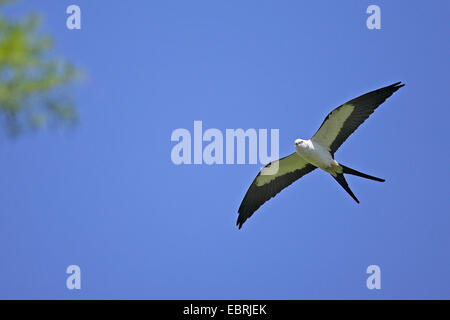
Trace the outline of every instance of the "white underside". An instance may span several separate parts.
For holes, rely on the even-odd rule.
[[[336,173],[342,173],[342,169],[338,163],[333,158],[328,147],[324,147],[321,143],[312,140],[305,140],[297,139],[295,145],[296,151],[290,155],[281,159],[272,162],[261,170],[259,175],[257,177],[255,182],[258,187],[269,183],[278,178],[295,171],[303,169],[307,164],[311,164],[335,176],[336,176]],[[297,141],[302,141],[302,144],[297,144]]]
[[[303,143],[299,144],[296,144],[296,153],[302,158],[306,161],[323,170],[333,175],[337,173],[341,173],[342,170],[337,161],[334,160],[328,148],[323,146],[319,143],[311,140],[303,140]]]

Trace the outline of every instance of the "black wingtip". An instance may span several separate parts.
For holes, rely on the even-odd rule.
[[[246,220],[247,219],[242,218],[241,214],[240,216],[239,214],[236,224],[236,226],[238,226],[239,231],[242,227],[242,226]]]
[[[405,84],[401,83],[401,81],[397,82],[387,87],[390,87],[394,89],[396,90],[394,91],[396,91],[401,88],[405,86]]]

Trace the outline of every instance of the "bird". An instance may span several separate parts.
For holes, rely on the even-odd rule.
[[[339,148],[347,139],[383,102],[404,85],[400,81],[391,85],[366,93],[343,104],[333,110],[328,114],[315,134],[309,140],[299,139],[294,140],[295,152],[283,158],[271,162],[261,169],[248,189],[239,207],[236,225],[241,229],[243,224],[267,201],[297,180],[318,168],[330,174],[347,193],[359,204],[358,199],[349,187],[344,174],[353,175],[372,180],[382,182],[386,181],[350,168],[335,160],[334,155]]]

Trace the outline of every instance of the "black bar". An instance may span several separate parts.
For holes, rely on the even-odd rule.
[[[16,315],[25,312],[30,312],[35,315],[40,313],[44,314],[67,315],[84,317],[95,313],[103,316],[107,314],[128,316],[132,314],[137,314],[141,315],[140,319],[159,319],[161,315],[166,319],[282,319],[299,319],[304,318],[308,319],[323,316],[335,318],[337,314],[353,314],[360,315],[363,319],[367,316],[378,316],[384,318],[388,315],[396,314],[403,315],[409,314],[416,315],[420,312],[437,313],[441,307],[443,311],[447,310],[450,304],[448,300],[435,301],[429,300],[327,300],[323,301],[315,300],[119,300],[28,300],[20,301],[7,300],[0,302],[2,313],[9,309]]]

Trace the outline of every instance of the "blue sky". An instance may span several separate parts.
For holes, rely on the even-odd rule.
[[[448,127],[449,109],[449,1],[399,1],[136,1],[132,3],[78,0],[29,2],[11,5],[8,14],[16,16],[29,11],[41,12],[45,18],[44,30],[55,36],[56,53],[73,61],[84,70],[85,80],[74,89],[81,121],[73,130],[47,130],[0,142],[1,173],[0,186],[0,298],[119,299],[343,299],[450,298],[450,202],[448,193],[450,156]],[[260,165],[174,165],[170,159],[172,131],[177,128],[193,129],[193,120],[202,120],[204,128],[280,128],[280,156],[292,153],[294,139],[311,137],[331,109],[360,94],[402,80],[406,85],[380,107],[336,153],[336,159],[359,170],[387,179],[384,184],[349,176],[349,184],[362,203],[358,205],[324,172],[314,172],[292,185],[262,207],[239,231],[235,226],[239,204]],[[66,29],[66,6],[76,3],[82,9],[82,30]],[[81,266],[82,290],[66,289],[66,267],[73,264]],[[380,265],[382,290],[367,290],[365,269],[372,264]],[[381,30],[366,29],[366,8],[373,3],[381,7]]]

